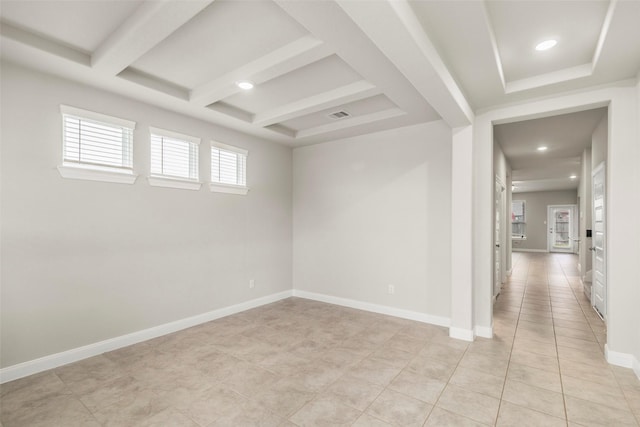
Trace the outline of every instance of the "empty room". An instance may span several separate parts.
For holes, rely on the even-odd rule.
[[[0,0],[0,427],[43,426],[640,426],[640,1],[636,0],[307,0]]]

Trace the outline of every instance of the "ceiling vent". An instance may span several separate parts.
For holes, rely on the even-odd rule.
[[[340,111],[334,112],[328,115],[329,118],[336,119],[340,119],[348,117],[350,117],[350,114],[347,112],[342,110]]]

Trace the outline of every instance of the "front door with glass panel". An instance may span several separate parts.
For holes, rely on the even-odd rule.
[[[560,252],[573,253],[574,249],[573,234],[575,205],[564,205],[560,206],[548,206],[548,218],[547,222],[548,230],[548,248],[549,252]]]

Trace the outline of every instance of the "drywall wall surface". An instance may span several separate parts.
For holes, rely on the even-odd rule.
[[[292,214],[291,149],[110,93],[9,64],[2,65],[2,209],[2,367],[12,365],[290,289],[291,283]],[[61,163],[61,126],[60,103],[138,122],[134,135],[134,169],[140,175],[134,185],[63,179],[56,168]],[[149,125],[200,137],[200,178],[209,181],[209,143],[212,139],[249,150],[247,178],[251,191],[245,196],[209,192],[206,184],[198,191],[151,187],[146,180],[149,173]],[[255,289],[249,289],[248,280],[255,279]]]
[[[511,193],[510,188],[510,167],[504,154],[499,144],[494,140],[494,173],[496,181],[503,189],[502,194],[502,202],[500,208],[500,216],[501,220],[500,235],[501,258],[500,262],[501,270],[501,283],[506,282],[507,273],[510,268],[511,261],[509,245],[506,242],[511,240],[511,199],[509,195]]]
[[[591,147],[592,151],[592,169],[594,169],[601,163],[607,160],[608,142],[608,116],[606,113],[593,131],[592,138],[592,143]]]
[[[294,149],[294,289],[387,306],[438,316],[449,317],[450,304],[451,180],[451,129],[439,120],[429,124],[413,126],[317,145]],[[388,286],[394,285],[395,294],[388,294]]]
[[[517,251],[518,249],[547,250],[547,237],[548,233],[547,220],[547,206],[552,205],[570,205],[577,204],[577,194],[576,190],[567,190],[563,191],[534,192],[522,193],[514,193],[512,196],[513,200],[525,200],[526,240],[513,240],[513,249]]]
[[[580,274],[583,281],[587,272],[591,270],[592,262],[592,253],[589,249],[592,243],[591,237],[586,237],[587,229],[592,229],[592,203],[591,174],[592,170],[591,165],[591,148],[588,148],[583,151],[581,162],[581,174],[578,192],[580,205],[579,208],[580,213],[579,226],[580,239],[579,246],[579,254]]]

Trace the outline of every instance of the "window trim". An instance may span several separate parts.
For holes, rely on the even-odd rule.
[[[61,149],[61,163],[57,168],[62,178],[107,182],[129,184],[134,184],[138,176],[134,171],[133,162],[131,168],[127,167],[119,167],[104,165],[95,165],[88,163],[76,162],[72,162],[65,160],[65,128],[64,115],[74,116],[82,119],[93,120],[115,126],[128,128],[132,130],[131,153],[133,157],[133,147],[134,131],[136,126],[136,122],[92,111],[61,104],[59,105],[62,122]]]
[[[161,174],[155,174],[151,172],[151,164],[150,166],[149,175],[147,178],[149,185],[159,187],[194,190],[198,191],[201,187],[199,160],[200,158],[199,147],[202,139],[177,132],[149,126],[149,154],[151,154],[152,141],[152,135],[182,140],[196,145],[196,152],[198,157],[196,162],[197,172],[197,179],[193,179]]]
[[[243,155],[245,158],[245,177],[244,175],[245,184],[243,185],[224,183],[212,181],[209,184],[209,188],[211,192],[217,192],[229,194],[246,195],[250,189],[247,184],[247,162],[249,154],[248,150],[238,147],[225,144],[212,140],[210,143],[210,147],[209,158],[211,158],[211,149],[215,148]],[[209,175],[210,180],[213,172],[213,165],[210,165],[210,171]]]

